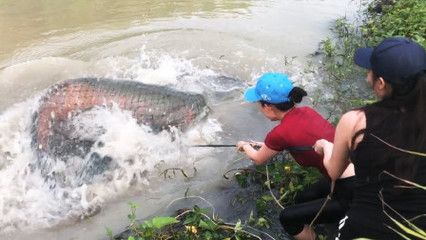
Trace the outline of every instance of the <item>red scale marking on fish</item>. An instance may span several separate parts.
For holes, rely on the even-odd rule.
[[[40,109],[37,126],[37,138],[38,148],[46,150],[49,136],[53,134],[51,127],[55,124],[62,121],[66,121],[67,119],[78,111],[82,111],[93,107],[97,103],[97,99],[94,95],[94,89],[86,85],[79,84],[77,85],[68,85],[60,91],[53,93],[51,97],[47,101],[43,103]]]
[[[192,108],[188,107],[185,107],[184,110],[185,114],[186,112],[185,117],[185,123],[187,124],[191,123],[194,119],[195,114]]]

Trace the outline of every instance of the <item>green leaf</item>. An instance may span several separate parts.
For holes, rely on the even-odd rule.
[[[156,217],[152,219],[144,222],[143,225],[144,226],[152,228],[159,229],[163,228],[165,226],[177,223],[179,222],[176,218],[172,217]]]
[[[250,212],[250,214],[249,218],[248,223],[252,225],[253,224],[257,221],[255,220],[253,210]]]
[[[203,236],[205,240],[209,240],[214,239],[213,234],[211,232],[207,231],[205,232],[204,232]]]
[[[422,233],[417,232],[412,229],[408,227],[407,227],[393,218],[388,215],[387,215],[397,226],[405,232],[411,235],[421,239],[426,239],[426,235],[420,234]]]
[[[216,230],[218,226],[216,225],[218,224],[216,224],[210,220],[206,221],[200,220],[199,224],[198,224],[200,228],[201,228],[212,231]]]
[[[273,199],[274,198],[270,195],[264,195],[261,197],[264,201],[269,202],[267,201],[272,201]]]
[[[257,222],[256,225],[260,227],[264,227],[269,228],[270,226],[268,222],[265,218],[261,217],[260,217]]]
[[[113,233],[111,228],[106,228],[107,235],[109,239],[114,239]]]
[[[241,220],[238,220],[237,223],[236,223],[234,228],[235,232],[241,231],[243,228],[242,227]]]

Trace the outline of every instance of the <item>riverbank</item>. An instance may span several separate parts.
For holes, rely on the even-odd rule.
[[[323,85],[329,92],[324,95],[321,88],[316,94],[314,98],[314,105],[325,109],[328,114],[328,118],[334,122],[345,112],[351,109],[361,106],[374,100],[374,97],[366,89],[365,81],[358,81],[365,79],[365,71],[356,66],[353,62],[353,56],[356,49],[360,47],[370,46],[374,46],[379,43],[383,38],[394,36],[403,36],[414,39],[424,47],[426,47],[426,2],[421,0],[375,0],[371,1],[363,1],[363,6],[353,21],[343,18],[337,19],[334,25],[331,29],[333,35],[325,39],[321,42],[320,52],[322,52],[320,70],[323,74]]]

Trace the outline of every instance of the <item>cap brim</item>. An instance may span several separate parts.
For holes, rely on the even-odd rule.
[[[361,48],[357,49],[354,55],[354,60],[355,64],[363,68],[370,69],[371,69],[371,64],[370,60],[373,50],[373,48]]]
[[[255,91],[255,87],[250,87],[252,88],[249,88],[245,91],[244,96],[244,100],[248,102],[256,102],[262,99],[261,98],[261,97],[257,95],[257,93]]]

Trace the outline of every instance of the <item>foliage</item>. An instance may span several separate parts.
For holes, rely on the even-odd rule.
[[[374,0],[369,5],[365,13],[366,19],[361,27],[363,36],[367,39],[369,44],[377,44],[384,38],[392,36],[403,36],[408,37],[416,41],[424,47],[426,48],[426,1],[422,0],[410,0],[388,1],[384,3],[383,1]],[[381,9],[377,9],[379,5]]]
[[[358,28],[348,22],[347,18],[342,18],[335,21],[332,31],[336,37],[324,39],[321,43],[321,50],[324,55],[321,64],[320,69],[323,74],[323,88],[327,89],[328,94],[324,95],[322,88],[318,91],[314,93],[313,102],[313,106],[323,108],[329,115],[326,117],[335,123],[338,117],[343,113],[355,107],[361,106],[363,101],[359,100],[363,98],[371,99],[372,97],[366,93],[357,80],[363,78],[364,72],[353,64],[353,56],[355,51],[358,47],[362,46],[366,43],[361,36]]]
[[[380,196],[383,206],[385,206],[383,210],[386,216],[393,222],[394,226],[387,225],[387,227],[399,235],[402,239],[410,239],[414,236],[417,239],[426,239],[426,231],[420,228],[412,222],[417,219],[426,217],[426,214],[422,214],[410,219],[406,218],[393,209],[384,199],[380,192]],[[398,177],[386,171],[382,172],[388,175],[403,182],[409,186],[413,188],[418,188],[419,190],[426,191],[426,186],[421,185]],[[393,214],[393,217],[385,208],[390,210]]]
[[[388,215],[389,218],[398,226],[399,230],[389,227],[391,229],[397,233],[397,234],[405,239],[411,239],[412,235],[413,236],[419,239],[426,239],[426,232],[415,225],[408,221],[404,221],[404,223],[397,220]]]
[[[207,210],[195,206],[191,209],[185,210],[176,217],[162,216],[155,217],[140,223],[136,219],[136,213],[137,205],[132,203],[130,206],[130,214],[128,214],[130,235],[124,236],[118,236],[113,238],[111,230],[107,230],[108,236],[112,239],[142,240],[173,239],[179,240],[212,239],[225,239],[229,240],[234,239],[238,240],[239,239],[261,239],[256,235],[245,230],[243,225],[240,221],[234,224],[225,223],[221,220],[208,216]]]
[[[257,184],[261,186],[260,196],[256,200],[256,207],[257,215],[261,218],[269,215],[271,211],[276,213],[277,209],[273,199],[275,197],[280,204],[285,205],[293,204],[295,195],[306,186],[316,182],[321,175],[319,171],[313,168],[308,168],[302,167],[293,160],[291,158],[289,154],[283,153],[274,157],[274,158],[268,166],[256,166],[255,170],[247,169],[242,169],[234,175],[241,187],[246,187],[253,184]],[[273,197],[267,190],[271,189],[274,195]],[[269,181],[268,180],[266,171],[268,171]]]
[[[332,29],[334,36],[326,39],[321,42],[320,50],[323,54],[321,69],[324,74],[323,84],[329,94],[324,97],[323,88],[314,94],[314,106],[324,108],[333,122],[346,111],[360,106],[364,103],[362,99],[366,99],[370,103],[373,99],[357,80],[365,78],[365,73],[353,64],[353,54],[358,47],[374,46],[386,37],[395,36],[405,36],[414,39],[426,48],[426,1],[422,0],[374,0],[372,1],[363,1],[367,5],[366,10],[358,13],[361,20],[359,25],[355,22],[351,22],[346,18],[337,19]]]

